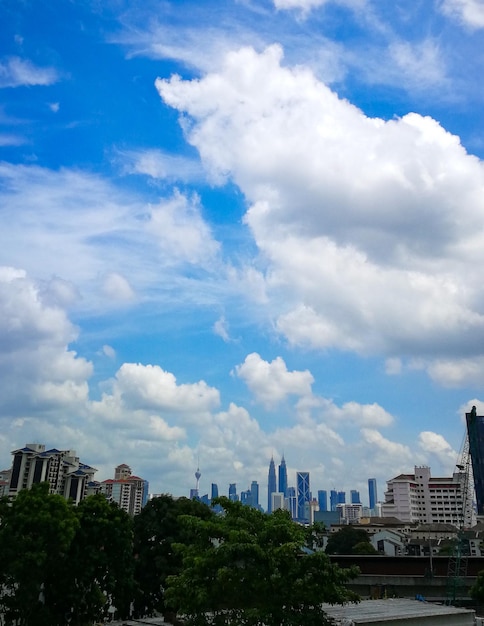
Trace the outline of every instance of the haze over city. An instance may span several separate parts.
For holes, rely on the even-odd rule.
[[[93,1],[2,2],[0,57],[0,470],[11,465],[11,451],[33,441],[61,449],[73,449],[105,479],[123,462],[150,483],[150,492],[188,495],[200,466],[200,494],[216,482],[222,495],[233,482],[240,492],[257,479],[264,502],[269,460],[285,456],[291,486],[298,470],[311,472],[311,489],[359,490],[365,500],[368,477],[376,477],[382,498],[386,479],[428,464],[434,475],[452,474],[464,434],[464,414],[473,405],[484,411],[484,169],[483,4],[478,0],[439,0],[416,3],[377,0]]]

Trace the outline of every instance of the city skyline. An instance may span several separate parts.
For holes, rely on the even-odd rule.
[[[377,0],[270,0],[246,1],[144,0],[1,3],[0,62],[0,467],[10,465],[10,452],[30,441],[77,448],[105,479],[120,460],[128,462],[156,493],[188,494],[195,487],[194,472],[200,467],[200,492],[209,493],[211,477],[248,488],[254,479],[261,485],[260,502],[265,508],[269,458],[287,459],[288,482],[295,487],[297,471],[309,471],[315,494],[318,487],[366,493],[368,476],[376,479],[381,489],[388,478],[415,465],[430,465],[436,475],[452,475],[465,429],[465,415],[474,404],[484,414],[484,300],[480,256],[484,254],[484,97],[482,89],[484,22],[482,3],[472,0],[446,0],[408,5]]]

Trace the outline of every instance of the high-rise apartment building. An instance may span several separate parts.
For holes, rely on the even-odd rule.
[[[100,491],[110,500],[117,503],[119,507],[131,515],[137,515],[146,503],[148,498],[148,490],[149,486],[148,481],[131,474],[131,468],[124,464],[115,467],[115,478],[106,480],[100,483]]]
[[[368,481],[369,504],[370,511],[375,511],[378,499],[377,496],[377,483],[375,478],[369,478]]]
[[[268,510],[269,514],[272,510],[272,493],[277,492],[277,483],[276,476],[275,465],[273,457],[271,457],[268,474]]]
[[[288,480],[287,479],[287,468],[284,456],[283,454],[280,464],[278,468],[278,489],[279,493],[283,493],[284,497],[287,497]]]
[[[23,489],[30,489],[34,483],[48,482],[50,486],[50,493],[61,495],[67,499],[72,499],[76,504],[87,495],[89,486],[97,469],[80,462],[74,450],[63,450],[53,449],[45,450],[44,444],[27,444],[24,448],[12,451],[13,457],[8,495],[14,496]]]
[[[429,466],[416,466],[413,474],[401,474],[387,482],[387,490],[385,494],[385,501],[382,505],[382,517],[395,517],[404,522],[437,523],[450,523],[459,527],[462,523],[464,508],[463,496],[465,477],[462,472],[454,473],[452,477],[432,477]]]
[[[309,517],[308,504],[310,500],[310,479],[309,472],[297,472],[297,516],[300,521],[309,521]]]

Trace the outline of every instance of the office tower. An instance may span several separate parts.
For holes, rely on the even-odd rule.
[[[211,486],[211,500],[213,500],[219,496],[218,486],[216,483],[212,483]]]
[[[228,494],[229,500],[234,501],[238,501],[238,498],[236,490],[236,485],[237,484],[233,483],[229,485],[229,490]]]
[[[27,444],[24,448],[12,451],[13,458],[8,495],[14,496],[23,489],[30,489],[33,484],[48,481],[50,486],[50,493],[61,495],[67,499],[72,499],[76,504],[85,497],[96,470],[80,461],[74,450],[61,450],[55,449],[45,450],[45,445],[36,443]]]
[[[469,446],[469,452],[472,464],[472,469],[477,507],[477,516],[484,516],[484,416],[478,416],[477,411],[474,405],[470,413],[466,413],[466,421]],[[462,469],[468,474],[470,469],[465,467]],[[466,491],[472,491],[470,488]]]
[[[278,489],[279,493],[283,493],[285,498],[287,495],[287,468],[284,456],[283,454],[280,464],[278,468]]]
[[[350,503],[353,504],[361,504],[359,491],[355,490],[351,490],[350,493]]]
[[[273,494],[272,492],[271,503],[271,510],[272,512],[278,509],[285,509],[284,494],[279,492],[274,492]]]
[[[288,487],[287,492],[287,504],[286,508],[290,511],[291,517],[293,520],[297,519],[297,502],[296,489],[293,487]]]
[[[318,499],[319,511],[327,511],[327,491],[325,490],[318,490]]]
[[[369,507],[372,512],[376,509],[377,500],[378,502],[377,495],[377,486],[376,479],[374,478],[369,478],[368,481],[369,503]]]
[[[346,494],[344,491],[341,491],[337,492],[337,503],[340,504],[345,504],[346,502]]]
[[[338,495],[337,491],[333,489],[333,490],[330,491],[330,510],[334,512],[336,509],[338,502]]]
[[[252,506],[257,509],[259,509],[259,487],[258,482],[254,480],[255,481],[252,481],[250,489],[251,495]]]
[[[268,474],[268,512],[270,513],[272,510],[271,506],[272,502],[271,496],[273,492],[277,492],[277,485],[275,467],[274,460],[272,456],[271,458]]]
[[[240,495],[240,502],[244,505],[248,506],[252,506],[251,493],[250,488],[246,490],[242,491]]]
[[[310,500],[310,481],[309,472],[297,472],[297,516],[300,521],[307,521],[309,518],[308,504]]]

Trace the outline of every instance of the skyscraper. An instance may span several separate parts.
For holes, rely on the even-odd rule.
[[[236,490],[236,483],[233,483],[229,485],[229,490],[228,494],[229,500],[234,501],[238,501],[238,496]]]
[[[359,491],[355,490],[351,490],[350,493],[350,500],[351,504],[361,504]]]
[[[280,464],[278,468],[278,489],[279,493],[283,493],[284,497],[287,497],[287,489],[288,485],[287,480],[287,469],[285,459],[283,454]]]
[[[334,512],[336,509],[338,502],[338,492],[334,489],[330,491],[330,510]]]
[[[470,413],[466,413],[466,420],[470,455],[472,463],[472,467],[477,505],[477,512],[478,516],[484,515],[484,416],[478,416],[477,411],[474,405]]]
[[[297,500],[296,491],[295,487],[288,487],[287,500],[287,508],[290,512],[292,519],[297,519]]]
[[[338,504],[345,504],[346,502],[346,494],[344,491],[341,491],[337,492],[337,500]]]
[[[250,490],[251,494],[251,502],[253,507],[257,509],[259,509],[259,487],[258,482],[254,480],[251,484]]]
[[[267,510],[269,513],[272,512],[272,493],[277,492],[277,486],[275,466],[273,457],[271,457],[268,474],[268,508]]]
[[[310,500],[310,481],[309,472],[297,472],[297,516],[300,521],[309,520],[309,515],[308,504]]]
[[[328,510],[327,505],[327,491],[325,490],[318,490],[318,500],[319,510],[322,511],[326,511]]]
[[[378,502],[377,495],[377,486],[376,479],[374,478],[369,478],[368,481],[369,502],[369,506],[370,510],[374,510],[376,508],[377,500]]]
[[[216,483],[212,483],[211,486],[211,500],[213,500],[219,496],[218,486]]]

